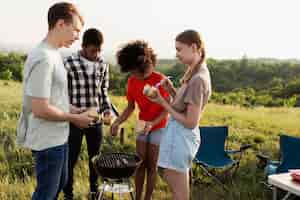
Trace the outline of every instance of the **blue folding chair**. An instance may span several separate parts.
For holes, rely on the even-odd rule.
[[[258,154],[257,157],[259,159],[260,167],[264,168],[265,172],[266,178],[270,175],[275,174],[288,172],[291,169],[300,169],[300,157],[299,153],[300,145],[300,138],[298,137],[291,136],[285,135],[281,134],[283,135],[280,135],[280,156],[279,160],[270,160],[269,156],[264,155],[262,154]],[[268,187],[270,189],[275,190],[277,189],[269,185],[266,181],[262,181],[262,183]],[[291,195],[292,197],[291,193],[286,193],[286,194],[283,199],[288,199]]]
[[[196,165],[196,169],[200,167],[204,172],[225,189],[226,189],[224,184],[216,174],[211,172],[212,170],[217,169],[225,169],[224,173],[233,170],[231,174],[233,176],[239,167],[240,161],[245,150],[251,147],[251,145],[243,145],[237,150],[225,150],[225,145],[228,134],[228,126],[211,126],[209,127],[200,127],[201,143],[193,163],[197,164]],[[238,158],[235,160],[229,155],[235,155],[233,154],[238,154]]]
[[[280,135],[280,159],[278,160],[270,160],[269,156],[264,155],[262,154],[258,154],[257,157],[259,159],[261,163],[265,163],[261,167],[265,169],[265,172],[266,176],[274,174],[288,172],[288,170],[293,169],[300,169],[300,158],[299,154],[300,144],[300,137],[297,137],[285,135],[281,134],[283,135]]]

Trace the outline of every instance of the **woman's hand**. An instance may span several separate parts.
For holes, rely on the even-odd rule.
[[[144,126],[144,131],[143,131],[145,135],[148,135],[153,126],[153,122],[151,121],[146,121],[145,128]]]
[[[166,78],[162,80],[160,86],[162,86],[168,93],[172,93],[174,89],[173,83],[172,82],[169,78]]]
[[[147,98],[151,101],[161,105],[165,100],[161,95],[158,89],[154,87],[151,89],[153,89],[155,94],[154,97],[151,97],[147,96]]]
[[[110,130],[110,134],[113,136],[117,136],[117,135],[119,131],[119,123],[115,121],[111,126]]]

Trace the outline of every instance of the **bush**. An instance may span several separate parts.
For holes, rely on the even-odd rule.
[[[0,75],[0,79],[5,80],[10,80],[14,77],[13,76],[12,72],[8,69],[6,69],[6,70],[1,72]]]
[[[8,80],[12,79],[13,80],[22,81],[23,76],[22,71],[23,73],[23,68],[26,57],[26,55],[17,53],[1,54],[0,52],[0,79]]]
[[[294,106],[295,107],[300,107],[300,95],[296,95],[296,100]]]

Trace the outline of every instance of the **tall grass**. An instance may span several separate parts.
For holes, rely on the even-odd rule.
[[[296,108],[266,108],[262,107],[252,108],[245,108],[237,106],[230,106],[213,104],[209,104],[206,109],[201,121],[200,125],[228,125],[229,129],[228,148],[238,148],[241,144],[250,143],[255,146],[245,154],[239,171],[232,181],[228,181],[227,185],[230,189],[227,193],[207,177],[205,177],[201,171],[196,171],[195,176],[202,177],[201,184],[193,184],[192,199],[196,200],[200,199],[253,200],[261,200],[269,198],[269,192],[259,183],[264,177],[262,170],[257,169],[255,154],[258,152],[263,152],[268,154],[275,158],[278,157],[278,134],[283,133],[291,135],[300,136],[300,110]],[[0,199],[23,200],[30,198],[35,186],[35,182],[33,166],[33,161],[29,150],[22,149],[15,145],[15,130],[21,104],[22,87],[19,83],[0,81],[0,190]],[[87,199],[88,189],[88,175],[87,154],[86,145],[83,146],[82,152],[75,170],[75,199]],[[107,141],[108,131],[108,127],[105,128],[105,139],[102,147],[102,151],[126,151],[133,152],[135,149],[135,137],[133,129],[137,115],[136,111],[133,116],[124,125],[126,137],[125,138],[125,146],[120,144],[117,137],[111,146]],[[159,177],[153,199],[171,199],[170,192],[165,183]],[[126,106],[126,101],[125,97],[112,96],[111,99],[120,111]]]

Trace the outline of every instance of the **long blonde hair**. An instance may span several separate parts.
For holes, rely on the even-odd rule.
[[[195,73],[200,69],[201,65],[205,62],[206,54],[204,43],[200,35],[197,31],[191,30],[187,30],[177,35],[176,40],[176,41],[189,45],[196,44],[197,47],[199,52],[201,53],[201,58],[199,63],[193,66],[190,66],[185,72],[183,76],[180,80],[181,84],[186,83],[190,80]]]

